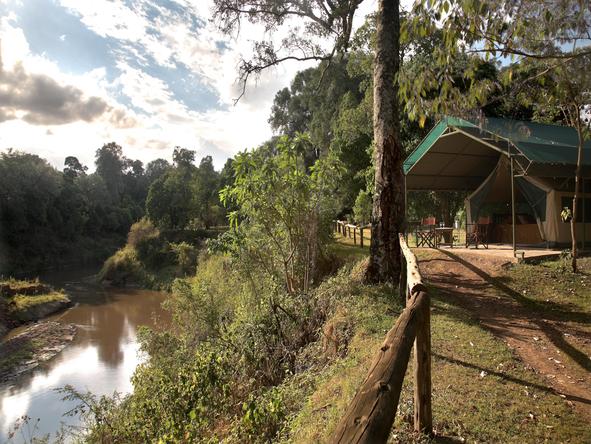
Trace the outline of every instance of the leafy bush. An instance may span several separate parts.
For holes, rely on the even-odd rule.
[[[138,260],[135,250],[129,247],[124,247],[106,260],[98,275],[99,279],[102,281],[110,281],[116,285],[125,284],[128,280],[138,276],[141,270],[141,265]]]
[[[241,263],[259,267],[279,281],[283,281],[284,287],[289,293],[306,292],[315,280],[316,263],[319,252],[330,239],[331,231],[329,222],[335,214],[333,193],[343,166],[334,155],[317,160],[311,168],[306,162],[305,153],[310,143],[306,136],[301,135],[293,139],[283,137],[278,140],[272,156],[264,148],[236,155],[233,165],[235,176],[234,186],[224,188],[220,194],[222,202],[227,205],[236,204],[239,210],[229,213],[230,225],[245,232],[244,241],[234,253],[242,256]]]
[[[132,380],[134,385],[134,394],[123,406],[126,430],[134,430],[129,442],[195,442],[215,423],[216,419],[225,408],[231,380],[230,370],[234,367],[227,361],[223,353],[204,344],[195,351],[182,347],[178,348],[175,353],[162,359],[155,359],[151,363],[142,365],[137,369]]]
[[[79,416],[83,421],[81,438],[86,442],[117,442],[121,443],[152,442],[197,442],[206,434],[211,434],[211,429],[228,405],[228,396],[231,379],[231,368],[224,353],[202,344],[197,350],[190,350],[168,336],[155,334],[149,339],[167,343],[167,354],[155,355],[149,362],[138,367],[132,379],[134,390],[133,394],[123,398],[116,394],[112,397],[97,397],[89,393],[82,394],[69,387],[64,390],[67,400],[79,402],[77,406],[69,414]],[[173,345],[179,346],[173,350]]]
[[[372,198],[370,193],[362,189],[357,197],[353,208],[354,216],[356,222],[363,225],[364,225],[370,222],[372,211],[372,204],[373,206]]]
[[[176,262],[180,268],[180,269],[183,274],[186,274],[194,270],[197,263],[197,259],[199,251],[196,247],[186,242],[182,242],[178,243],[169,243],[172,252],[176,255]]]
[[[272,442],[281,429],[287,416],[288,408],[285,404],[283,394],[281,390],[275,387],[266,391],[258,397],[251,394],[248,399],[242,405],[243,414],[238,431],[240,442],[263,443]]]
[[[165,307],[172,311],[175,323],[189,343],[194,343],[205,338],[219,337],[224,325],[232,321],[233,317],[233,306],[239,297],[241,284],[230,270],[228,259],[218,255],[204,258],[201,262],[194,277],[175,280],[172,287],[172,295],[165,303]]]
[[[146,240],[155,238],[159,236],[159,230],[154,226],[150,220],[146,218],[142,218],[137,222],[132,225],[128,234],[127,239],[127,243],[130,247],[137,248],[140,243]]]

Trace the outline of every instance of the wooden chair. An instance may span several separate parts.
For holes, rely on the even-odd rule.
[[[488,249],[490,236],[491,226],[491,219],[488,217],[481,217],[476,224],[468,224],[466,228],[466,248],[473,244],[477,249],[480,244],[486,249]]]
[[[421,226],[416,229],[415,233],[416,243],[417,247],[425,247],[436,248],[437,240],[435,231],[436,221],[435,217],[429,217],[422,220]]]

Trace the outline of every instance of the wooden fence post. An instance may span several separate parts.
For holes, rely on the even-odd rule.
[[[363,231],[364,229],[362,224],[360,227],[360,245],[362,249],[364,246]]]
[[[387,442],[396,413],[403,381],[412,347],[414,350],[414,430],[432,435],[431,391],[430,298],[423,283],[416,258],[404,240],[404,234],[399,234],[402,258],[403,256],[399,292],[406,305],[392,329],[387,333],[384,343],[375,357],[367,375],[334,432],[331,443],[347,443],[370,444]]]
[[[408,289],[407,276],[407,265],[406,260],[403,254],[401,252],[401,270],[400,275],[399,288],[400,298],[402,306],[406,306],[407,302]]]
[[[395,417],[403,381],[412,347],[412,341],[419,326],[419,313],[427,302],[425,293],[417,288],[411,299],[411,303],[400,315],[394,326],[387,334],[384,342],[374,359],[369,372],[336,429],[330,442],[334,444],[355,443],[365,444],[386,443]]]
[[[416,431],[428,434],[432,434],[431,377],[431,345],[430,322],[430,299],[427,294],[428,302],[421,308],[420,321],[417,327],[417,331],[414,347],[414,428]]]
[[[356,236],[356,232],[357,228],[355,227],[353,227],[353,235],[354,245],[356,245],[357,241]]]

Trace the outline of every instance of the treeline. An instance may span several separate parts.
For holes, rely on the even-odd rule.
[[[104,145],[95,152],[95,173],[88,174],[88,168],[74,156],[65,157],[63,170],[59,171],[39,156],[10,149],[0,154],[0,275],[26,275],[70,263],[94,262],[105,259],[124,243],[131,225],[147,213],[157,226],[166,229],[180,229],[224,223],[225,214],[219,203],[218,192],[223,183],[222,176],[214,170],[210,156],[203,158],[198,168],[194,166],[195,152],[175,147],[172,164],[163,159],[157,159],[144,166],[141,161],[125,158],[121,147],[113,142]]]

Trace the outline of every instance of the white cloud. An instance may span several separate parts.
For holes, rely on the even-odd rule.
[[[262,26],[244,23],[238,38],[223,36],[209,19],[213,0],[173,0],[187,11],[173,12],[146,0],[137,0],[130,5],[106,0],[81,1],[77,0],[58,0],[60,4],[97,35],[109,39],[119,74],[113,81],[108,79],[106,66],[78,75],[64,72],[56,62],[42,55],[32,53],[23,31],[17,26],[14,14],[9,14],[0,20],[1,54],[4,68],[11,69],[20,64],[31,74],[42,73],[61,85],[74,85],[89,97],[97,97],[108,103],[108,112],[101,118],[93,122],[76,121],[58,126],[47,125],[34,127],[19,120],[0,123],[0,149],[11,147],[34,151],[60,168],[66,155],[76,155],[87,165],[92,166],[95,150],[105,142],[116,141],[122,145],[127,156],[147,162],[157,157],[170,157],[173,146],[178,145],[197,150],[200,157],[211,153],[218,168],[237,151],[257,146],[272,135],[267,121],[275,92],[289,83],[297,71],[312,65],[293,62],[266,71],[257,79],[252,79],[242,100],[234,107],[233,100],[242,92],[237,80],[240,56],[250,54],[252,41],[259,40],[264,33]],[[220,102],[201,113],[191,109],[174,95],[169,84],[152,74],[151,59],[164,68],[186,67],[200,82],[216,91]],[[376,0],[367,0],[362,4],[361,17],[375,9]],[[129,109],[121,101],[120,92],[139,113]],[[63,34],[56,37],[63,41],[73,38]],[[159,10],[155,18],[149,9],[155,7]],[[285,29],[278,32],[278,39],[285,33]],[[221,51],[217,44],[221,42],[225,49]],[[360,16],[356,27],[364,21]],[[197,29],[191,24],[199,22]]]

